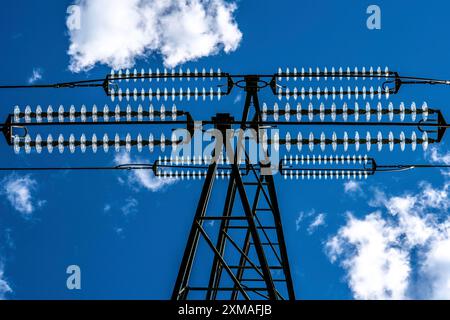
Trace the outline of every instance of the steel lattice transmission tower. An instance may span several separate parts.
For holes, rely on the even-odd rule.
[[[291,273],[274,177],[279,173],[286,179],[362,179],[380,172],[400,171],[415,168],[448,167],[444,165],[416,164],[379,164],[374,157],[358,153],[364,147],[368,153],[388,147],[392,152],[397,145],[402,152],[408,146],[414,150],[421,144],[425,150],[429,144],[440,143],[448,126],[441,112],[424,103],[418,108],[414,102],[409,107],[402,103],[396,106],[389,99],[391,95],[396,95],[403,85],[430,84],[449,85],[449,81],[402,76],[387,69],[302,69],[282,70],[270,75],[232,74],[211,70],[155,70],[113,71],[103,79],[44,85],[20,86],[0,86],[4,89],[37,88],[76,88],[101,87],[113,101],[120,103],[112,110],[106,105],[101,109],[94,105],[89,111],[84,105],[79,110],[72,106],[66,111],[62,105],[56,111],[50,106],[44,111],[39,105],[33,110],[28,106],[23,110],[17,106],[1,127],[7,142],[17,152],[62,152],[68,147],[70,153],[102,150],[131,151],[177,150],[191,142],[209,126],[219,133],[213,149],[209,154],[160,157],[151,164],[124,164],[112,167],[34,167],[0,168],[6,170],[151,170],[159,179],[204,179],[203,185],[172,294],[172,300],[203,299],[295,299],[294,287]],[[234,88],[245,92],[245,101],[239,120],[227,113],[219,113],[201,122],[194,121],[190,112],[179,110],[174,104],[170,109],[163,106],[170,101],[219,99],[230,94]],[[50,133],[46,138],[33,132],[41,127],[65,129],[79,127],[95,128],[104,127],[119,129],[128,126],[138,126],[149,131],[136,136],[115,134],[111,139],[108,134],[76,137],[72,133],[67,140],[61,133],[56,139]],[[276,102],[270,109],[266,103],[260,103],[260,93],[265,90],[280,100],[288,100],[282,109]],[[211,81],[210,89],[184,88],[177,81]],[[226,196],[214,195],[214,182],[226,178],[228,182]],[[256,159],[244,146],[251,140],[260,148]],[[189,135],[188,139],[177,136],[173,129],[184,128]],[[218,208],[211,206],[211,200],[222,200]],[[128,104],[124,111],[119,104],[125,100]],[[286,131],[280,139],[280,129],[296,130]],[[162,107],[154,108],[152,104],[160,102]],[[150,132],[155,128],[163,132],[159,134]],[[171,89],[166,89],[170,82],[175,86]],[[367,132],[361,135],[357,129],[363,129]],[[172,129],[168,134],[164,128]]]

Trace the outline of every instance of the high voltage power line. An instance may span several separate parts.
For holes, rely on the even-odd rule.
[[[446,164],[378,163],[376,156],[360,154],[362,149],[368,152],[399,149],[403,151],[421,146],[426,150],[430,144],[440,144],[448,127],[440,110],[430,107],[427,103],[406,105],[390,103],[390,96],[398,94],[404,85],[449,85],[450,81],[426,78],[403,76],[386,68],[279,69],[275,74],[235,74],[196,68],[192,70],[157,70],[112,71],[106,78],[44,85],[3,85],[0,89],[49,88],[101,88],[112,101],[120,103],[115,107],[69,108],[15,107],[1,128],[7,142],[16,153],[69,152],[125,151],[170,151],[192,142],[197,131],[206,127],[216,129],[222,137],[210,154],[160,156],[151,164],[123,164],[116,166],[16,167],[0,168],[0,171],[105,170],[151,170],[159,179],[205,179],[172,295],[173,300],[198,299],[295,299],[295,295],[282,223],[274,177],[278,173],[287,179],[358,179],[367,178],[377,173],[432,168],[449,168]],[[154,108],[153,103],[159,103],[223,99],[236,89],[245,91],[245,100],[240,120],[227,113],[218,113],[207,119],[195,120],[190,112],[181,110],[175,106]],[[72,133],[69,137],[48,135],[44,137],[35,132],[38,128],[92,128],[105,127],[117,129],[128,126],[146,129],[135,136],[127,134],[76,136]],[[223,200],[223,211],[214,213],[207,210],[216,178],[229,179],[226,195],[215,200]],[[246,140],[253,140],[265,152],[254,162],[245,149]],[[185,129],[192,137],[186,141],[171,133],[157,133],[149,131],[161,127],[175,129]],[[271,107],[259,100],[260,91],[267,89],[275,99],[286,101],[283,108],[277,102]],[[239,142],[232,150],[223,148],[231,139],[227,132],[231,129],[242,129],[237,136]],[[205,222],[216,222],[220,225],[214,233],[204,228]],[[358,128],[370,129],[363,133],[340,132],[340,128],[351,130]],[[192,279],[192,272],[206,269],[210,271]],[[274,127],[296,130],[281,135]],[[200,81],[209,82],[203,88],[197,89],[196,84]],[[200,239],[206,246],[205,252],[199,253]],[[206,255],[208,259],[206,265],[198,265]],[[129,103],[125,110],[119,105],[123,101]],[[137,103],[141,102],[150,101],[149,107]],[[243,130],[254,130],[246,137]],[[282,155],[275,160],[271,156],[278,153]]]

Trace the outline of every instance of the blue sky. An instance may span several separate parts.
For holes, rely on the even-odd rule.
[[[78,37],[71,36],[66,26],[67,8],[73,1],[42,2],[19,0],[4,5],[0,13],[1,65],[1,84],[40,83],[103,77],[111,70],[105,62],[115,65],[126,62],[139,68],[164,68],[164,63],[193,68],[212,67],[235,73],[275,73],[279,67],[387,66],[401,74],[442,78],[450,77],[448,31],[450,27],[447,15],[450,6],[447,1],[429,1],[419,4],[406,1],[377,1],[382,13],[382,30],[368,30],[366,25],[368,1],[276,1],[257,0],[236,1],[233,24],[213,31],[222,35],[206,52],[198,49],[202,39],[179,40],[176,36],[150,32],[143,38],[125,35],[127,50],[118,57],[118,50],[90,59],[83,55],[77,62],[85,70],[76,70],[68,50],[75,41],[85,53],[99,52],[88,45],[110,45],[121,49],[115,34],[99,39],[94,24]],[[150,176],[136,176],[132,173],[90,172],[54,173],[2,173],[0,191],[0,297],[8,299],[166,299],[170,296],[201,187],[199,180],[159,186]],[[345,185],[341,180],[330,183],[285,181],[276,176],[280,205],[297,299],[407,298],[449,298],[450,273],[448,208],[450,204],[447,175],[438,171],[429,170],[379,175],[361,183]],[[5,119],[15,106],[75,106],[110,103],[101,90],[75,90],[0,91],[1,117]],[[0,166],[79,165],[114,164],[115,153],[47,155],[16,155],[4,141],[0,141]],[[423,101],[447,115],[449,89],[440,87],[406,87],[391,100],[395,103],[417,101],[420,106]],[[207,118],[223,110],[240,116],[239,91],[217,104],[192,102],[176,105],[180,109],[191,111],[195,118]],[[408,162],[449,161],[445,136],[440,146],[425,153],[421,151],[372,155],[385,162]],[[73,264],[80,265],[82,272],[82,291],[71,291],[66,288],[66,267]],[[133,153],[130,157],[151,161],[155,155]],[[135,41],[148,42],[141,55]],[[227,184],[219,182],[216,193],[224,192]],[[264,94],[262,100],[273,105],[274,98]],[[175,54],[176,44],[189,51]],[[113,22],[108,28],[116,30]],[[243,37],[236,36],[237,28]]]

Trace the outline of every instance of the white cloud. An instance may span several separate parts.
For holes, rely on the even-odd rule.
[[[23,214],[28,215],[32,214],[35,211],[36,207],[40,207],[46,203],[42,200],[35,200],[32,194],[36,189],[38,183],[28,175],[23,177],[12,174],[4,179],[2,181],[3,188],[0,190],[0,194],[4,195],[8,200],[15,210],[16,210]]]
[[[450,153],[443,154],[441,153],[440,152],[436,146],[432,146],[434,147],[430,148],[430,153],[429,153],[431,161],[438,163],[445,164],[450,164]]]
[[[352,194],[360,193],[362,192],[361,183],[357,182],[353,180],[349,180],[349,181],[344,183],[344,189],[345,193]]]
[[[6,279],[4,277],[4,266],[0,261],[0,300],[2,300],[6,299],[6,294],[11,293],[12,293],[12,290]]]
[[[116,69],[132,67],[137,59],[147,57],[154,53],[161,54],[165,65],[171,67],[196,59],[219,53],[223,48],[224,52],[229,53],[236,50],[241,40],[242,35],[234,19],[233,14],[237,7],[235,3],[221,0],[76,0],[75,4],[79,6],[79,10],[73,10],[67,18],[69,22],[76,19],[75,15],[79,15],[80,26],[69,28],[70,44],[68,52],[71,57],[70,70],[74,72],[89,70],[97,63],[105,64]]]
[[[29,84],[33,84],[37,81],[42,79],[42,70],[39,68],[34,68],[32,74],[29,78],[28,81]]]
[[[176,181],[173,179],[162,179],[156,178],[151,170],[134,170],[128,174],[128,184],[133,187],[137,187],[144,188],[150,191],[155,192],[160,190],[167,186],[172,184]],[[138,159],[132,160],[130,154],[125,152],[115,154],[114,161],[116,165],[130,164],[137,163],[142,164],[148,162]],[[119,178],[122,183],[123,179]]]
[[[421,183],[416,194],[405,194],[401,196],[388,196],[380,190],[374,194],[375,199],[371,201],[371,206],[377,206],[381,209],[360,219],[349,213],[346,224],[339,229],[336,235],[330,238],[326,245],[327,251],[332,262],[339,261],[341,265],[346,271],[349,286],[356,299],[450,299],[450,220],[447,216],[450,200],[448,192],[449,184],[445,183],[441,188],[433,188],[429,183]],[[412,262],[412,256],[419,255],[418,262]],[[418,277],[413,277],[413,273]]]
[[[357,299],[405,299],[410,271],[408,254],[392,245],[396,240],[398,236],[397,230],[389,226],[379,213],[373,213],[362,219],[358,219],[351,215],[348,216],[347,224],[339,230],[337,235],[327,242],[327,248],[333,262],[344,254],[342,266],[347,270],[349,285]]]
[[[433,146],[430,148],[430,152],[425,154],[426,157],[429,157],[430,161],[433,162],[438,165],[450,165],[450,152],[442,153],[437,146]],[[450,178],[450,170],[447,168],[442,168],[441,173],[444,177],[449,178]]]
[[[327,216],[323,213],[319,213],[310,224],[308,227],[308,232],[311,234],[316,231],[318,227],[325,225],[325,217]]]
[[[421,268],[422,276],[426,285],[424,286],[429,297],[433,299],[450,299],[450,238],[448,234],[449,229],[447,228],[447,235],[440,239],[436,239],[430,244],[429,249],[425,256],[425,260],[423,263]]]

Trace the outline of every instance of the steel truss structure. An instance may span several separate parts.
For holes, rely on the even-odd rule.
[[[217,162],[212,163],[208,169],[181,264],[172,295],[173,300],[186,300],[193,291],[204,292],[204,299],[210,300],[221,299],[239,299],[262,298],[274,300],[287,298],[293,300],[295,296],[277,196],[275,184],[271,174],[264,175],[262,170],[256,170],[252,164],[247,162],[249,174],[245,176],[241,173],[237,159],[242,144],[238,142],[235,153],[236,158],[231,165],[231,174],[221,215],[208,215],[207,210],[216,176]],[[261,121],[261,110],[258,98],[259,80],[258,76],[246,76],[245,81],[246,97],[242,119],[241,128],[245,128],[250,117],[255,122]],[[191,274],[198,250],[199,240],[204,238],[213,256],[209,279],[203,286],[191,284]],[[214,243],[203,227],[206,221],[219,221],[220,225],[216,242]],[[227,136],[225,131],[233,120],[229,115],[221,114],[218,128],[223,132],[223,137]],[[236,251],[234,255],[226,254],[226,250]],[[259,124],[253,127],[259,132]],[[236,202],[240,202],[241,208],[237,208]],[[269,259],[270,255],[277,259]]]

